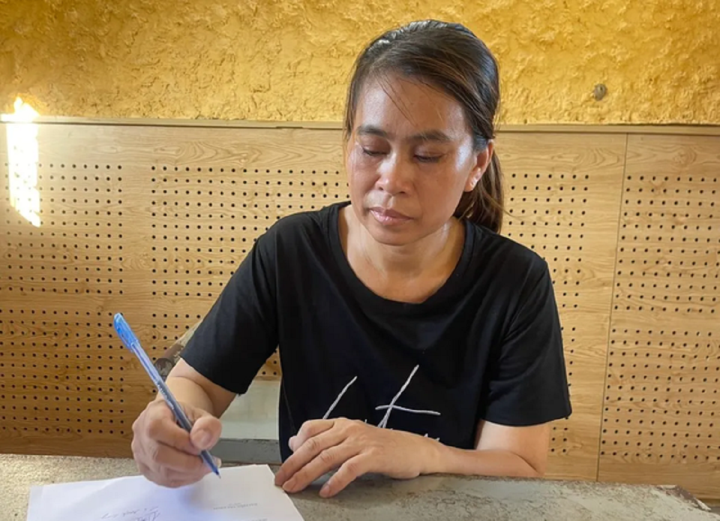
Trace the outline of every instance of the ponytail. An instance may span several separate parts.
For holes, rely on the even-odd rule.
[[[487,228],[498,234],[501,230],[504,211],[503,184],[502,173],[498,157],[494,152],[490,164],[480,180],[470,192],[465,192],[462,196],[454,214],[459,219],[466,219],[473,223]]]

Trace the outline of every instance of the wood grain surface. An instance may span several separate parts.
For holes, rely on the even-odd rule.
[[[132,422],[154,392],[134,358],[122,348],[112,329],[112,314],[122,311],[152,356],[157,356],[204,316],[255,239],[280,217],[347,199],[340,128],[209,125],[146,125],[56,121],[39,125],[38,188],[41,200],[41,227],[30,226],[9,204],[8,183],[0,185],[0,442],[3,452],[128,456]],[[533,131],[511,129],[500,134],[497,146],[507,188],[505,234],[539,252],[550,265],[560,310],[574,415],[553,425],[551,477],[674,483],[705,496],[720,497],[717,428],[720,350],[717,311],[720,234],[720,137],[682,134],[678,128],[608,132],[594,127],[583,131],[555,127]],[[258,378],[281,378],[281,360],[274,354],[258,372]],[[0,146],[0,161],[7,171],[7,151]],[[4,141],[8,125],[1,125],[0,138]]]
[[[599,473],[599,479],[632,482],[652,481],[682,485],[702,497],[720,498],[720,139],[708,137],[629,136],[627,162],[624,183],[609,345]]]

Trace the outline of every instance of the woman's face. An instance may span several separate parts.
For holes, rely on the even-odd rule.
[[[410,79],[392,77],[382,82],[370,80],[361,93],[356,109],[355,124],[347,143],[346,162],[351,201],[356,215],[376,241],[384,244],[401,245],[413,243],[439,230],[452,216],[463,192],[472,190],[488,163],[488,153],[473,151],[473,140],[460,103],[440,90]]]

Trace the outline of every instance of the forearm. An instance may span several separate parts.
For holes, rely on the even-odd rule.
[[[423,451],[426,463],[424,467],[423,474],[441,473],[446,474],[475,475],[513,477],[541,477],[542,473],[537,470],[524,459],[516,454],[505,450],[467,450],[450,447],[432,439],[424,438],[427,448]]]
[[[168,387],[178,402],[186,404],[204,410],[217,417],[217,413],[214,409],[213,403],[209,396],[201,386],[188,378],[181,376],[173,376],[171,372],[166,381]],[[158,393],[157,399],[163,399],[161,395]]]

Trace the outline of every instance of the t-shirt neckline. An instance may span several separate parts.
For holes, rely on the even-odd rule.
[[[332,252],[344,278],[351,287],[353,292],[361,303],[392,313],[409,314],[421,314],[429,312],[457,297],[458,293],[463,290],[463,284],[467,284],[471,281],[464,281],[463,273],[465,273],[472,255],[475,239],[472,226],[466,219],[462,221],[465,233],[461,255],[459,260],[451,274],[442,286],[433,294],[421,303],[408,303],[385,298],[375,293],[360,280],[350,265],[341,243],[339,229],[340,209],[350,205],[350,201],[333,204],[328,216],[329,220],[328,233]]]

